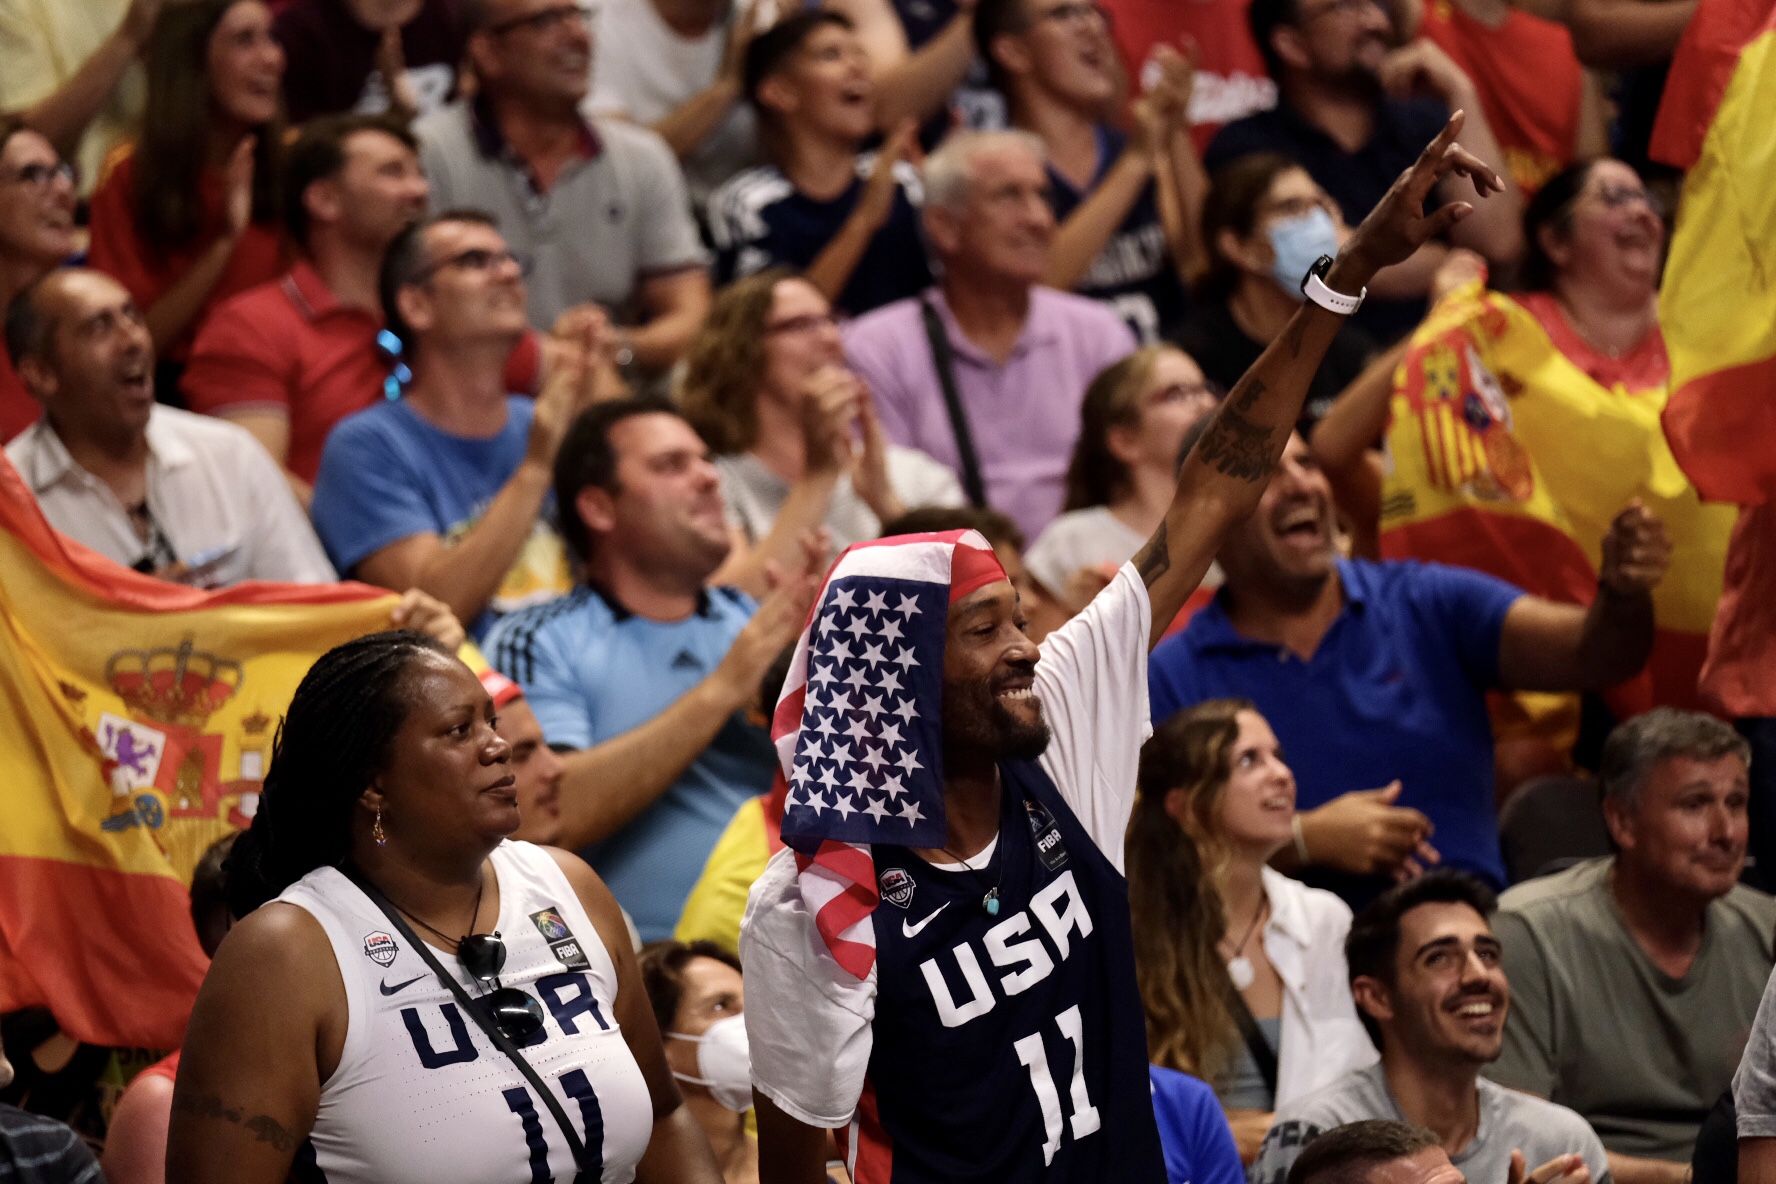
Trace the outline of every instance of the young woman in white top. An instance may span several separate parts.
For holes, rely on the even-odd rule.
[[[1047,526],[1026,554],[1026,564],[1066,618],[1082,609],[1147,540],[1163,520],[1176,485],[1179,455],[1189,431],[1216,406],[1218,394],[1188,354],[1169,345],[1145,346],[1102,372],[1092,381],[1082,402],[1080,434],[1068,470],[1063,513]],[[1206,585],[1218,585],[1219,571],[1212,567]]]
[[[598,877],[575,855],[505,839],[520,824],[508,743],[497,733],[493,703],[474,674],[443,647],[413,632],[389,632],[358,639],[323,654],[299,686],[286,714],[252,827],[238,838],[225,870],[230,909],[241,918],[219,948],[193,1011],[177,1079],[167,1154],[167,1178],[186,1184],[280,1184],[288,1178],[348,1184],[455,1184],[563,1180],[720,1182],[708,1142],[680,1103],[618,907]],[[488,1028],[521,1050],[530,1075],[494,1041]]]
[[[1347,980],[1343,943],[1351,922],[1350,908],[1329,892],[1307,887],[1270,869],[1269,860],[1294,841],[1295,783],[1270,726],[1247,700],[1207,700],[1161,724],[1142,751],[1140,790],[1125,844],[1138,977],[1147,1017],[1150,1049],[1155,1063],[1201,1076],[1215,1085],[1245,1161],[1253,1158],[1276,1108],[1376,1059],[1376,1052],[1357,1018]],[[1274,1090],[1251,1046],[1261,1038],[1274,1065]]]

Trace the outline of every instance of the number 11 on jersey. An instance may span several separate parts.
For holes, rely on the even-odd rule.
[[[1044,1119],[1045,1139],[1042,1148],[1045,1166],[1050,1165],[1061,1144],[1064,1132],[1061,1102],[1049,1065],[1042,1033],[1038,1030],[1014,1042],[1014,1049],[1021,1064],[1026,1067]],[[1084,1053],[1082,1023],[1079,1007],[1074,1005],[1059,1013],[1055,1020],[1057,1028],[1073,1047],[1073,1069],[1069,1093],[1072,1138],[1077,1141],[1098,1131],[1101,1125],[1100,1113],[1090,1100],[1084,1073]]]

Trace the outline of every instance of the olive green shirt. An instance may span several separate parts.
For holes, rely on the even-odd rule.
[[[1626,929],[1609,886],[1612,856],[1518,885],[1504,894],[1494,923],[1512,993],[1502,1055],[1485,1073],[1494,1081],[1564,1104],[1588,1120],[1609,1151],[1688,1163],[1699,1124],[1733,1077],[1772,965],[1772,938],[1776,931],[1776,899],[1741,885],[1709,905],[1702,944],[1686,977],[1675,980],[1657,968]]]

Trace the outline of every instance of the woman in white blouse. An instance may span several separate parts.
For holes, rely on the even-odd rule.
[[[1137,966],[1154,1063],[1196,1074],[1215,1086],[1244,1159],[1250,1162],[1278,1107],[1376,1059],[1375,1051],[1358,1020],[1349,990],[1343,945],[1352,913],[1336,896],[1285,877],[1268,866],[1271,858],[1294,841],[1295,782],[1271,727],[1247,700],[1221,699],[1204,702],[1161,723],[1143,751],[1138,798],[1125,846]]]

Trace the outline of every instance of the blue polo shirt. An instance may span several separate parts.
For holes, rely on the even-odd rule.
[[[1507,610],[1523,593],[1511,584],[1478,572],[1433,563],[1341,561],[1337,564],[1346,603],[1311,659],[1305,661],[1284,647],[1248,639],[1232,629],[1221,596],[1152,653],[1149,665],[1150,703],[1156,724],[1182,708],[1216,697],[1252,699],[1276,733],[1297,780],[1299,808],[1312,809],[1347,791],[1379,788],[1398,778],[1404,787],[1399,803],[1424,811],[1436,828],[1432,840],[1446,864],[1472,871],[1499,887],[1505,882],[1495,816],[1493,742],[1484,694],[1497,686],[1500,633]]]
[[[651,721],[713,672],[757,607],[750,597],[732,588],[708,588],[696,612],[680,621],[658,621],[636,616],[584,584],[560,599],[503,617],[486,639],[485,652],[494,666],[522,686],[549,745],[582,750],[610,740]],[[738,807],[770,788],[777,761],[767,733],[736,712],[666,793],[613,836],[579,852],[608,883],[618,902],[629,912],[644,942],[669,938],[706,858]]]

